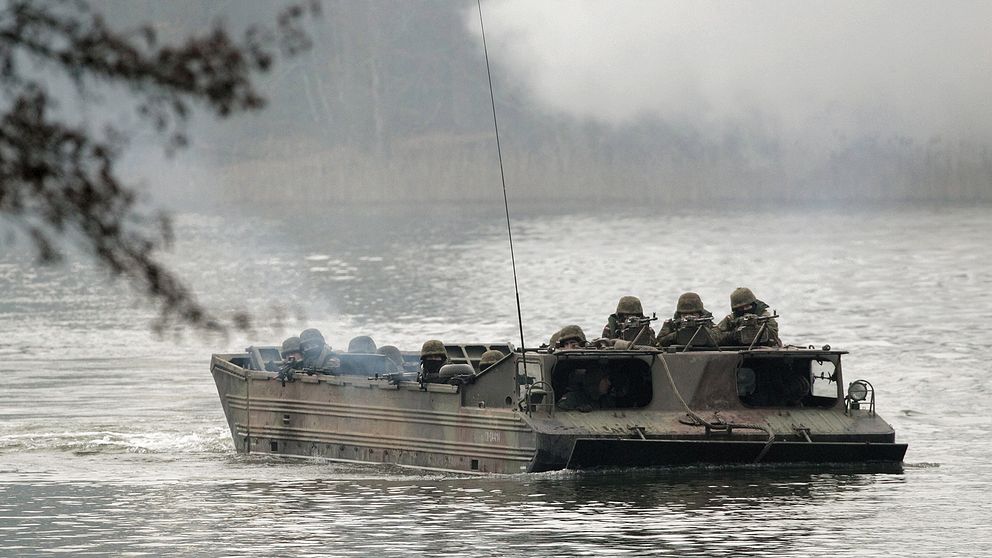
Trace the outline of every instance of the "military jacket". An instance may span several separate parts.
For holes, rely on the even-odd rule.
[[[720,333],[720,344],[727,345],[750,345],[761,327],[759,323],[750,321],[746,316],[766,317],[771,316],[768,305],[762,301],[756,299],[755,304],[756,314],[737,316],[733,313],[729,314],[716,326]],[[767,319],[762,337],[756,344],[766,346],[782,346],[778,333],[778,323],[773,319]]]
[[[642,327],[637,327],[629,328],[621,334],[623,324],[615,313],[609,316],[607,325],[603,329],[602,337],[608,339],[622,339],[626,341],[633,341],[640,331]],[[655,332],[649,325],[643,334],[638,337],[638,344],[650,344],[655,338]]]

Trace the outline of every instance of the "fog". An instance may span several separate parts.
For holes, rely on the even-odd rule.
[[[653,204],[792,204],[992,201],[992,65],[992,4],[971,2],[748,2],[530,2],[510,0],[483,2],[509,197],[513,200],[556,200],[565,196],[597,202],[621,199]],[[499,172],[477,6],[472,1],[387,3],[324,0],[322,17],[309,23],[313,48],[258,79],[269,101],[265,111],[221,121],[201,115],[191,121],[192,147],[173,161],[155,162],[153,140],[128,159],[136,177],[153,168],[153,189],[183,200],[204,189],[221,203],[394,203],[501,199]],[[101,4],[121,26],[150,21],[167,38],[178,38],[219,21],[236,31],[251,24],[272,22],[281,3],[123,3]]]
[[[494,59],[505,73],[503,81],[519,82],[546,109],[623,127],[650,117],[716,134],[744,127],[802,142],[815,138],[830,143],[846,135],[896,134],[923,140],[940,135],[987,141],[992,133],[992,46],[992,4],[977,2],[887,1],[822,3],[778,1],[737,2],[543,1],[510,0],[485,4]],[[466,27],[477,33],[478,15],[468,14]]]

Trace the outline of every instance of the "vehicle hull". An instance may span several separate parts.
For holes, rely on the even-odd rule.
[[[761,354],[762,366],[753,354],[718,353],[662,356],[647,352],[590,354],[588,362],[564,355],[542,354],[523,357],[515,353],[465,384],[418,383],[365,375],[299,374],[285,382],[274,373],[251,368],[243,354],[213,355],[211,368],[237,452],[384,464],[469,473],[512,473],[608,467],[653,467],[766,463],[837,464],[901,463],[908,445],[895,442],[895,431],[869,407],[848,405],[839,395],[807,399],[807,406],[757,408],[744,404],[737,393],[736,371],[743,363],[758,367],[785,361],[791,371],[797,362],[835,359],[837,370],[833,385],[839,383],[839,353],[791,352]],[[560,370],[599,363],[616,371],[628,367],[650,379],[651,397],[637,400],[639,406],[566,412],[549,403],[558,399],[550,382],[561,359]]]

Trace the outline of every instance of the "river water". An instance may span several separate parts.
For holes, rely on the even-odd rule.
[[[71,257],[62,267],[37,267],[22,245],[0,244],[0,551],[2,555],[360,556],[387,555],[530,556],[538,555],[807,556],[837,552],[850,556],[992,555],[992,418],[988,409],[992,378],[986,346],[992,335],[992,207],[680,211],[638,207],[514,207],[510,200],[526,345],[537,345],[567,322],[597,333],[622,294],[638,295],[648,311],[667,317],[681,291],[696,290],[716,316],[726,313],[732,288],[746,284],[779,313],[783,341],[846,349],[845,379],[866,378],[876,386],[879,412],[909,445],[905,466],[885,470],[760,467],[623,470],[475,477],[375,466],[237,456],[208,370],[210,353],[237,350],[251,343],[275,344],[306,326],[319,327],[337,348],[359,333],[410,350],[433,336],[448,341],[520,341],[502,205],[383,208],[357,207],[271,213],[240,209],[177,214],[178,243],[168,257],[209,305],[223,313],[249,308],[258,319],[257,331],[220,340],[192,332],[150,333],[155,310],[83,258]]]

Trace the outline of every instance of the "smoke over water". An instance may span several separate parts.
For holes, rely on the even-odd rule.
[[[992,75],[989,71],[992,60],[992,4],[971,2],[898,2],[890,1],[823,3],[765,1],[749,3],[552,1],[539,3],[511,0],[483,5],[494,62],[529,91],[540,104],[558,112],[611,124],[630,124],[644,118],[657,118],[670,124],[718,134],[742,127],[766,134],[784,135],[793,140],[835,141],[849,135],[891,134],[925,140],[940,135],[987,141],[992,127]],[[478,15],[467,24],[478,33]]]

